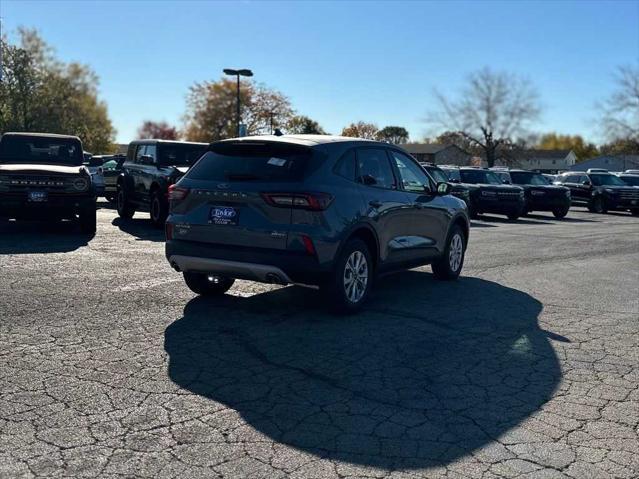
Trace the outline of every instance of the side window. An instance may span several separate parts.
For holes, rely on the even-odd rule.
[[[145,155],[151,156],[155,162],[157,159],[157,145],[147,145],[146,148]]]
[[[144,155],[145,155],[146,145],[138,145],[136,150],[134,163],[135,162],[137,164],[141,164],[141,162],[140,158]]]
[[[391,166],[387,155],[385,149],[369,148],[360,148],[357,152],[357,163],[359,175],[358,181],[367,185],[380,188],[392,189],[396,189],[395,181]]]
[[[398,169],[400,177],[403,187],[406,191],[410,191],[420,193],[424,193],[424,188],[431,189],[431,184],[428,175],[413,161],[405,155],[396,151],[391,150],[390,153]]]
[[[344,154],[340,159],[337,164],[335,168],[335,173],[351,181],[355,181],[356,169],[355,159],[356,160],[355,150],[351,149]]]

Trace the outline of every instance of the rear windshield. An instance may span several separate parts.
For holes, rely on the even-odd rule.
[[[160,144],[159,151],[159,166],[189,166],[194,164],[202,155],[208,146],[206,145],[174,144]]]
[[[292,145],[247,144],[242,145],[232,144],[221,144],[212,146],[212,151],[208,151],[186,175],[191,179],[227,182],[238,181],[297,181],[302,179],[312,154],[309,149]]]
[[[550,181],[545,177],[541,174],[529,172],[510,172],[510,176],[513,184],[528,185],[549,185]]]
[[[593,185],[598,186],[626,186],[627,184],[617,176],[610,174],[591,174],[590,177]]]
[[[478,170],[460,170],[462,182],[474,184],[503,184],[503,182],[498,175],[490,171],[482,170],[476,169]]]
[[[448,177],[450,180],[454,180],[461,181],[461,177],[458,169],[442,169]]]
[[[437,168],[428,168],[427,166],[426,170],[437,183],[444,183],[449,181],[449,180],[445,173],[441,170]]]
[[[17,136],[3,136],[0,142],[0,163],[21,163],[44,164],[55,164],[73,166],[78,166],[82,165],[83,159],[83,152],[79,140],[60,138]]]

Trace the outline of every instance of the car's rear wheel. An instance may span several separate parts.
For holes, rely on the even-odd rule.
[[[604,200],[601,196],[597,196],[592,199],[589,209],[592,212],[600,214],[606,213],[607,211]]]
[[[333,310],[339,313],[353,313],[360,309],[362,305],[366,300],[371,290],[373,279],[373,264],[370,252],[365,242],[359,239],[351,239],[344,247],[337,261],[331,278],[322,287],[323,291],[328,297]]]
[[[519,211],[515,212],[514,212],[507,214],[507,218],[512,221],[513,221],[517,220],[520,216],[521,215]]]
[[[95,208],[88,208],[84,210],[79,213],[79,219],[80,229],[82,233],[89,234],[95,234],[97,227],[97,212]]]
[[[235,279],[222,276],[196,272],[184,272],[183,275],[187,286],[195,293],[202,296],[215,296],[222,295],[230,289],[234,283]]]
[[[126,193],[125,189],[119,185],[117,192],[116,201],[117,211],[119,216],[124,219],[130,219],[134,216],[135,211],[134,207],[129,204]]]
[[[448,237],[446,247],[442,256],[431,265],[435,278],[442,280],[453,280],[458,278],[462,270],[465,254],[465,236],[461,228],[455,225]]]
[[[554,218],[560,219],[564,218],[567,214],[569,210],[569,208],[560,208],[553,210],[553,215],[556,217]]]
[[[166,220],[168,216],[168,203],[159,190],[157,190],[152,193],[151,197],[150,212],[150,218],[153,225],[158,228],[163,228],[165,224]]]

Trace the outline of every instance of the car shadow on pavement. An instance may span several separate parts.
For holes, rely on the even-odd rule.
[[[542,220],[548,220],[554,223],[591,223],[596,222],[593,220],[580,218],[576,218],[568,216],[559,219],[551,215],[546,216],[538,214],[530,214],[526,217],[528,218]]]
[[[365,311],[355,316],[337,317],[323,313],[319,294],[292,286],[244,298],[227,295],[217,300],[195,298],[186,305],[183,316],[165,330],[165,349],[169,356],[168,376],[183,389],[225,405],[240,414],[247,425],[216,423],[228,442],[272,440],[318,456],[394,470],[444,465],[490,444],[485,454],[509,454],[496,440],[533,414],[551,397],[560,379],[560,365],[546,333],[536,323],[543,306],[526,293],[478,278],[462,278],[456,282],[436,282],[430,273],[411,271],[383,279]]]
[[[478,220],[489,222],[498,223],[512,224],[523,225],[533,225],[552,224],[552,220],[555,218],[535,218],[533,221],[529,216],[525,217],[520,217],[515,220],[511,220],[506,217],[495,216],[489,215],[480,215]]]
[[[94,235],[81,233],[77,222],[73,221],[49,222],[23,221],[0,221],[0,254],[26,254],[70,252],[87,245]]]
[[[154,227],[148,218],[135,218],[127,220],[117,217],[112,221],[112,225],[116,226],[122,231],[135,237],[139,240],[159,242],[165,242],[165,234],[163,230]]]

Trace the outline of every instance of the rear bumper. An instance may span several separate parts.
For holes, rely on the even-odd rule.
[[[181,272],[203,272],[215,274],[216,273],[232,277],[268,283],[285,284],[293,282],[281,269],[274,266],[261,264],[214,259],[177,255],[173,255],[167,258],[172,267]]]
[[[295,251],[252,248],[176,240],[172,239],[167,241],[165,245],[165,254],[168,261],[173,267],[181,271],[208,272],[236,278],[268,283],[287,283],[320,284],[332,268],[330,264],[320,265],[316,257]]]

